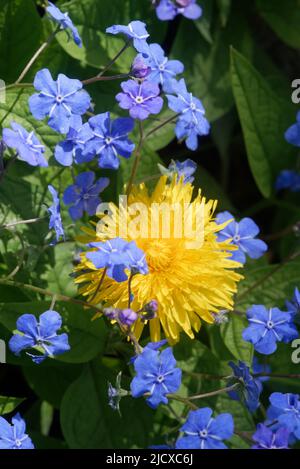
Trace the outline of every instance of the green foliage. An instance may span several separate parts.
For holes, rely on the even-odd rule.
[[[0,396],[0,415],[3,415],[8,414],[14,411],[25,399],[26,398],[20,398],[5,396]]]
[[[108,405],[108,381],[112,380],[114,375],[101,365],[101,361],[97,360],[85,366],[82,375],[69,387],[64,396],[61,409],[61,425],[64,436],[70,448],[77,449],[122,448],[144,448],[149,446],[153,419],[153,414],[143,401],[125,397],[121,403],[121,415],[111,409]]]
[[[280,158],[283,152],[288,154],[293,152],[292,147],[287,151],[284,137],[284,133],[293,117],[293,110],[292,106],[289,102],[287,93],[283,92],[284,98],[273,91],[263,77],[243,56],[232,48],[231,59],[231,73],[233,90],[243,131],[249,162],[253,175],[260,190],[265,197],[270,197],[274,181],[282,163],[280,163]]]

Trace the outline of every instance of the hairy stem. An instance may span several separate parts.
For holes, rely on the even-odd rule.
[[[44,42],[29,61],[15,82],[14,85],[18,85],[22,80],[25,76],[31,67],[37,59],[46,48],[52,41],[60,29],[59,25],[54,32],[50,35],[46,42]]]

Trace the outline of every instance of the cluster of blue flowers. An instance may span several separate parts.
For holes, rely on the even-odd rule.
[[[107,34],[122,34],[138,53],[128,74],[129,79],[121,83],[121,91],[117,94],[116,99],[121,109],[128,110],[130,117],[112,120],[109,112],[94,115],[85,121],[83,116],[92,111],[90,94],[83,88],[83,82],[60,73],[55,80],[47,68],[37,72],[33,82],[36,92],[29,99],[29,110],[38,121],[47,118],[48,126],[65,137],[55,147],[54,155],[57,162],[64,166],[88,163],[97,157],[98,167],[117,171],[120,164],[119,157],[130,158],[136,146],[128,136],[134,130],[135,120],[142,121],[153,115],[159,114],[164,106],[163,96],[165,92],[169,107],[175,113],[174,117],[176,121],[175,134],[180,141],[185,140],[187,147],[192,150],[196,150],[198,146],[198,137],[209,133],[210,126],[205,116],[205,111],[201,101],[192,95],[188,90],[184,79],[177,81],[176,76],[184,72],[184,66],[179,60],[169,60],[160,45],[148,43],[149,36],[145,24],[140,21],[133,21],[126,25],[114,25],[106,29]],[[72,220],[79,220],[85,211],[91,216],[96,214],[97,207],[101,201],[99,195],[109,182],[107,178],[100,178],[95,184],[93,172],[86,172],[78,175],[74,183],[65,190],[63,200],[65,204],[70,206],[69,211]],[[16,150],[18,158],[33,166],[49,166],[45,156],[45,147],[38,139],[33,131],[28,131],[19,124],[11,121],[11,129],[7,128],[3,130],[3,141],[6,147]],[[72,35],[74,42],[79,46],[83,45],[78,32],[67,13],[63,13],[54,5],[50,3],[47,11],[51,19],[56,23],[58,30],[63,30]],[[181,0],[177,2],[160,2],[157,11],[173,8],[172,16],[179,13],[191,18],[201,16],[201,8],[193,1]],[[49,228],[54,229],[57,243],[65,235],[60,214],[59,195],[54,187],[48,186],[53,200],[53,205],[49,208],[50,218]],[[184,168],[177,167],[180,176]],[[190,170],[191,174],[195,171],[191,165]],[[186,181],[193,181],[188,175]]]

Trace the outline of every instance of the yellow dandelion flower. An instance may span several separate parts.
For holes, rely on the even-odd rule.
[[[146,275],[137,274],[132,277],[131,288],[133,299],[131,306],[136,312],[152,299],[156,299],[158,303],[157,317],[149,321],[151,341],[160,341],[162,327],[165,337],[172,343],[178,342],[181,330],[185,332],[189,337],[194,338],[194,331],[199,331],[202,320],[212,324],[214,320],[213,314],[225,309],[231,310],[233,306],[233,296],[237,289],[237,283],[243,277],[234,271],[240,264],[231,260],[229,251],[236,248],[228,242],[217,242],[217,234],[227,223],[217,226],[213,217],[217,202],[203,198],[200,190],[193,200],[194,187],[189,183],[184,183],[182,177],[178,182],[176,175],[169,184],[166,176],[162,176],[151,195],[144,184],[133,187],[127,201],[127,206],[110,204],[108,214],[99,216],[100,220],[95,230],[85,229],[86,235],[84,242],[101,241],[120,237],[128,241],[134,240],[139,248],[144,251],[150,272]],[[128,304],[128,282],[118,283],[106,275],[98,292],[103,269],[97,269],[86,257],[83,252],[80,264],[76,267],[77,275],[76,281],[80,286],[80,293],[95,305],[104,302],[108,306],[126,308]],[[133,328],[136,338],[140,336],[145,323],[138,319]]]

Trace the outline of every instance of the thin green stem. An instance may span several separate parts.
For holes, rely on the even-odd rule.
[[[300,256],[300,251],[296,251],[298,252],[294,253],[286,258],[282,263],[278,265],[270,272],[269,272],[257,281],[255,282],[246,290],[240,295],[237,296],[237,300],[234,304],[239,304],[244,297],[248,295],[251,291],[255,290],[257,287],[261,285],[279,271],[288,263],[294,260],[298,257]]]
[[[128,40],[125,44],[121,49],[114,57],[104,68],[97,76],[97,77],[101,77],[105,74],[107,70],[109,70],[112,66],[123,53],[129,47],[131,43],[131,40]]]
[[[191,396],[188,397],[189,401],[212,397],[220,394],[232,391],[237,388],[240,384],[238,383],[233,384],[233,385],[226,387],[210,392],[202,394]]]
[[[106,274],[107,268],[104,268],[103,272],[98,285],[94,293],[90,299],[89,298],[89,302],[92,302],[95,298],[99,292],[101,288]]]
[[[134,182],[138,167],[141,157],[141,152],[144,141],[144,135],[143,126],[141,121],[139,121],[139,125],[140,137],[138,145],[135,154],[135,158],[132,169],[130,177],[127,188],[126,193],[127,197],[130,193]]]
[[[55,296],[58,301],[68,302],[88,308],[93,309],[99,312],[104,313],[101,309],[96,306],[82,300],[77,299],[64,295],[44,289],[28,284],[26,284],[12,280],[4,279],[0,279],[0,284],[14,287],[23,288],[40,294],[44,296],[48,296],[53,298]]]
[[[14,269],[7,275],[6,279],[12,279],[18,272],[22,266],[25,256],[25,251],[26,251],[23,239],[21,235],[17,232],[15,232],[14,235],[19,239],[21,246],[22,250],[21,251],[21,255],[17,257],[19,257],[18,263]]]
[[[130,308],[131,304],[131,298],[132,294],[131,291],[131,287],[132,283],[133,275],[131,272],[128,280],[128,308]]]
[[[11,228],[12,227],[23,224],[31,224],[36,223],[40,221],[44,220],[48,217],[40,217],[31,219],[23,220],[18,220],[4,225],[0,226],[0,230],[7,229]]]
[[[101,81],[111,81],[115,80],[128,78],[129,75],[127,74],[117,74],[119,75],[103,76],[98,76],[98,75],[88,79],[82,81],[82,85],[86,85]]]
[[[145,136],[145,140],[149,137],[154,133],[159,130],[166,125],[170,123],[179,116],[179,114],[175,114],[161,123],[153,129],[146,134]]]
[[[1,183],[6,173],[7,173],[9,169],[16,160],[18,156],[18,153],[15,154],[15,155],[10,158],[7,162],[5,167],[2,170],[0,174],[0,183]]]
[[[26,65],[25,67],[17,79],[14,84],[17,85],[20,83],[27,73],[31,67],[37,59],[46,48],[52,41],[57,33],[58,33],[60,29],[59,25],[54,32],[50,35],[46,42],[43,43],[40,47],[35,53]]]

